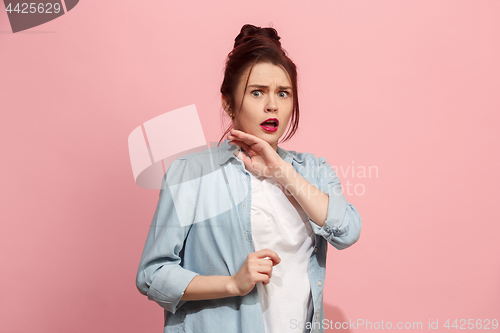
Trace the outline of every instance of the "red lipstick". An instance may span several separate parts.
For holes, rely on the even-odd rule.
[[[273,132],[277,131],[279,124],[279,120],[276,118],[269,118],[259,125],[266,131],[269,132]]]

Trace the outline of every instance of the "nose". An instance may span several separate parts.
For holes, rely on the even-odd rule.
[[[276,97],[271,94],[270,95],[267,102],[266,109],[267,112],[274,112],[278,110],[277,101],[276,102]]]

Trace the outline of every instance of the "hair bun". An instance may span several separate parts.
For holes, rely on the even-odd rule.
[[[249,24],[245,24],[241,29],[240,34],[235,38],[234,49],[241,44],[246,42],[250,40],[258,39],[264,37],[272,39],[277,45],[281,47],[280,38],[277,32],[274,28],[269,27],[263,28],[259,27]]]

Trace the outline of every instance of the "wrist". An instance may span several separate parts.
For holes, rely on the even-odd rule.
[[[239,296],[238,292],[237,294],[236,285],[233,276],[229,276],[226,285],[226,293],[227,293],[229,297]]]
[[[282,165],[280,166],[280,170],[276,173],[276,177],[275,178],[281,185],[285,185],[288,184],[293,177],[293,174],[296,172],[291,163],[290,163],[283,161]]]

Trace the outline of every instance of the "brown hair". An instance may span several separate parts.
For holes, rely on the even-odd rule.
[[[234,100],[234,95],[239,82],[246,69],[250,67],[243,95],[245,94],[251,71],[254,65],[260,62],[270,62],[275,65],[280,65],[287,73],[292,84],[293,110],[288,134],[283,141],[286,141],[292,137],[298,129],[299,117],[299,110],[297,84],[297,74],[296,67],[292,60],[287,56],[287,52],[281,47],[280,38],[275,29],[270,27],[262,28],[249,24],[245,24],[241,29],[240,33],[235,39],[234,48],[228,55],[226,62],[223,82],[220,91],[223,96],[229,97],[230,101],[230,109],[235,110]],[[219,141],[219,144],[233,126],[231,122]]]

